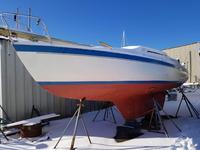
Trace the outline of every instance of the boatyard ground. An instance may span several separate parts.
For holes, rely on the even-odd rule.
[[[142,131],[144,134],[140,137],[122,142],[116,142],[113,138],[116,132],[116,126],[125,123],[122,117],[118,111],[114,111],[116,116],[117,124],[107,121],[98,121],[94,122],[91,120],[95,117],[96,112],[87,113],[83,115],[93,144],[90,144],[80,123],[77,135],[75,143],[75,148],[83,150],[103,150],[109,149],[124,150],[139,149],[144,150],[161,149],[168,150],[166,149],[175,150],[191,150],[200,149],[200,119],[190,117],[190,115],[186,107],[184,101],[183,103],[178,118],[174,119],[177,124],[181,128],[182,132],[180,132],[173,126],[169,120],[165,120],[164,122],[169,133],[169,138],[165,137],[165,135],[153,132],[149,132],[145,130]],[[43,128],[43,135],[38,138],[33,138],[27,139],[18,137],[17,135],[10,137],[10,141],[8,142],[1,137],[0,149],[3,150],[42,149],[52,149],[56,143],[61,133],[68,122],[70,118],[68,118],[49,122],[51,124]],[[73,126],[70,126],[70,128],[65,135],[59,144],[57,149],[61,150],[65,149],[69,149],[71,141]],[[175,115],[177,108],[181,98],[181,94],[178,94],[178,101],[166,101],[163,109],[171,115]],[[192,92],[186,93],[186,94],[189,99],[194,105],[196,109],[200,112],[200,89]],[[99,120],[101,117],[99,115]]]

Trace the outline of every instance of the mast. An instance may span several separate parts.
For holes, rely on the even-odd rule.
[[[125,47],[126,46],[126,42],[125,31],[123,31],[122,38],[122,43],[121,47]]]

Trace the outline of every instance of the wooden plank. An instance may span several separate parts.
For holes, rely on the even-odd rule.
[[[20,133],[20,130],[15,128],[13,128],[10,130],[4,131],[4,133],[6,136],[10,136],[15,134]]]
[[[44,115],[37,117],[36,117],[29,119],[24,120],[12,123],[5,125],[4,128],[8,128],[15,127],[26,124],[31,124],[37,122],[42,122],[40,121],[45,120],[58,117],[61,115],[58,114],[53,113],[45,115]]]

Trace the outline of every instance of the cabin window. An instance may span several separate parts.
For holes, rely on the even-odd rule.
[[[160,55],[162,55],[164,54],[153,51],[147,51],[147,52]]]

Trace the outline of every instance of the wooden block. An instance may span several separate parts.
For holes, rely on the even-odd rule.
[[[42,133],[42,128],[41,123],[31,123],[33,124],[28,124],[22,125],[20,133],[21,137],[36,137],[41,135]]]

